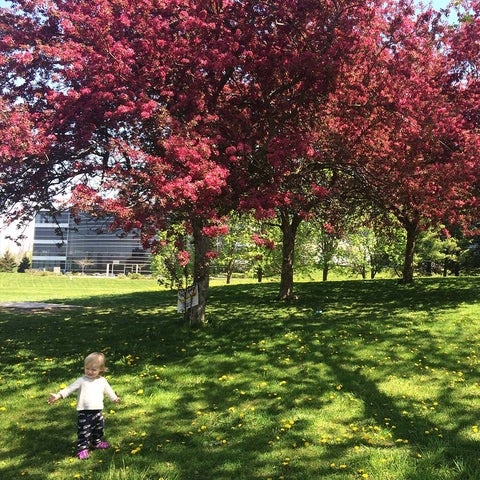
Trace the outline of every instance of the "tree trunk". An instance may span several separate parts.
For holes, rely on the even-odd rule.
[[[281,210],[280,213],[282,237],[282,264],[279,294],[277,298],[280,300],[294,300],[293,289],[294,262],[295,244],[295,240],[298,227],[301,221],[301,217],[294,213],[291,218],[288,213]]]
[[[211,248],[211,240],[202,233],[203,223],[201,219],[194,219],[192,223],[193,231],[194,257],[194,272],[193,281],[198,285],[198,305],[186,310],[184,317],[190,326],[194,328],[198,328],[202,326],[206,323],[206,309],[209,285],[209,261],[206,254]]]
[[[260,283],[262,282],[263,276],[263,269],[260,265],[256,270],[257,277],[257,281]]]
[[[432,262],[430,261],[426,261],[425,270],[426,275],[431,276],[433,271]]]
[[[230,259],[227,265],[226,282],[226,284],[230,284],[233,273],[234,261],[233,259]]]
[[[323,265],[322,272],[322,281],[325,282],[328,280],[329,266],[329,262],[325,261]]]
[[[418,231],[418,222],[408,222],[410,223],[404,224],[407,234],[405,252],[404,263],[402,275],[402,283],[408,284],[413,282],[414,264],[414,257],[416,242]]]

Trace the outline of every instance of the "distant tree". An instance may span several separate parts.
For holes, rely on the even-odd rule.
[[[6,272],[11,273],[15,271],[17,267],[17,263],[15,258],[11,252],[7,250],[4,254],[0,259],[0,272]]]
[[[87,258],[83,258],[83,259],[76,260],[73,262],[81,268],[81,273],[84,274],[85,272],[85,268],[94,264],[94,261],[91,259]]]
[[[441,274],[446,277],[449,271],[458,276],[460,271],[461,259],[471,249],[470,239],[462,239],[459,230],[455,231],[456,235],[451,234],[447,229],[443,228],[439,230],[429,230],[424,232],[419,236],[418,245],[418,270],[426,275]]]
[[[21,260],[18,266],[17,271],[19,273],[25,273],[26,270],[30,269],[31,265],[31,263],[30,258],[26,255],[24,255]]]
[[[187,287],[191,274],[191,265],[183,261],[182,252],[188,251],[189,243],[186,239],[187,235],[185,229],[180,225],[172,225],[168,231],[163,231],[158,234],[159,247],[157,249],[157,253],[154,255],[151,267],[153,272],[157,275],[157,281],[159,285],[164,285],[170,289]]]
[[[250,269],[255,262],[255,257],[258,252],[258,248],[253,238],[254,235],[261,227],[260,223],[252,216],[248,214],[240,214],[233,212],[228,221],[228,232],[217,239],[215,247],[218,253],[218,257],[213,261],[212,266],[219,273],[226,274],[226,283],[229,284],[234,273],[239,271],[244,272]]]

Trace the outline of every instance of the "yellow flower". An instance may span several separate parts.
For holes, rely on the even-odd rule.
[[[144,391],[143,389],[138,389],[137,391],[137,395],[143,395]]]

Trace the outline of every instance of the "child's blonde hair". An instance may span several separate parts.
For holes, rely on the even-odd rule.
[[[85,358],[84,363],[85,366],[90,365],[95,365],[100,371],[101,372],[107,372],[108,368],[106,366],[105,354],[97,352],[92,352]]]

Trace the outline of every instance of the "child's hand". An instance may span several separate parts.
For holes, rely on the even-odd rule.
[[[53,404],[54,403],[62,397],[59,394],[51,393],[49,397],[48,402],[49,404]]]
[[[121,401],[120,397],[116,397],[118,398],[115,400],[114,399],[114,403],[117,405],[121,403]]]

